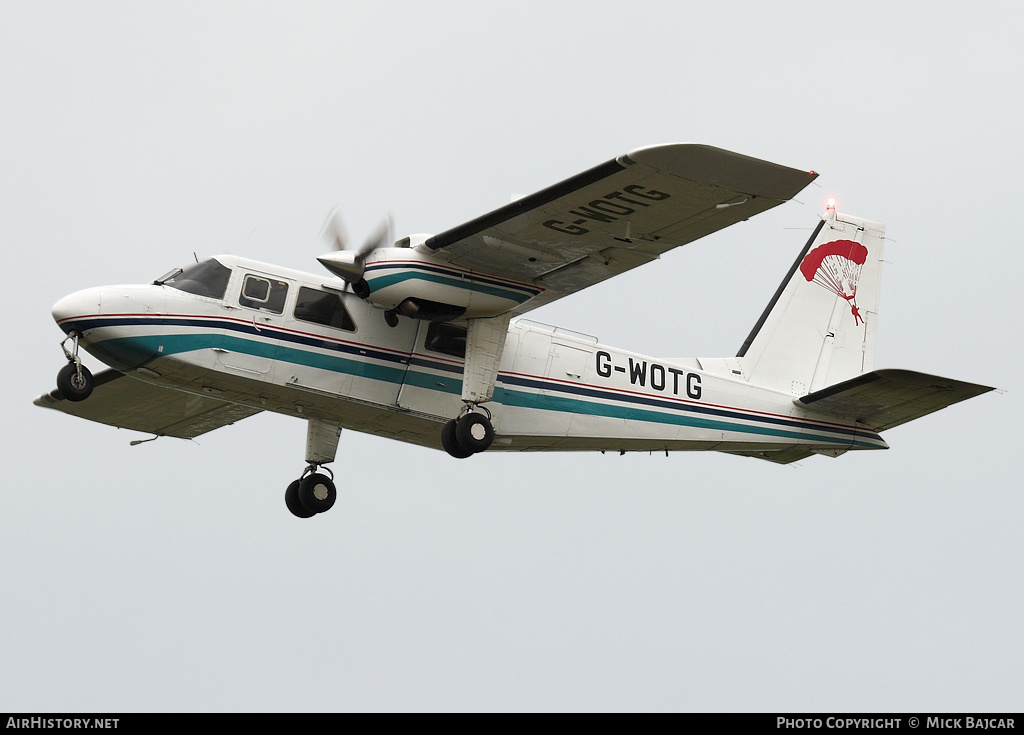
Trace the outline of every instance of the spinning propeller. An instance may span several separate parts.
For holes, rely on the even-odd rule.
[[[389,215],[378,225],[358,248],[352,248],[342,221],[339,210],[335,209],[329,214],[321,232],[321,237],[331,245],[334,252],[318,257],[317,260],[327,269],[350,284],[358,297],[365,298],[369,293],[369,289],[363,277],[366,257],[373,251],[393,244],[393,218]]]

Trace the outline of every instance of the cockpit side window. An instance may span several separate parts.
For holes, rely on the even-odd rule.
[[[239,297],[239,304],[244,307],[281,314],[283,310],[288,288],[287,283],[282,281],[252,274],[247,274],[244,279],[241,293]]]
[[[295,319],[347,331],[355,331],[356,327],[341,298],[338,294],[300,286],[294,312]]]
[[[430,322],[428,326],[425,341],[425,346],[428,350],[458,358],[465,358],[467,334],[467,328],[444,322]]]
[[[212,258],[210,258],[173,271],[153,283],[157,285],[164,285],[187,293],[215,299],[224,299],[231,273],[231,270]]]

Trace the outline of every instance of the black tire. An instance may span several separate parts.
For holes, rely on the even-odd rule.
[[[458,444],[462,447],[474,453],[483,452],[491,446],[494,438],[494,431],[490,419],[479,413],[468,413],[459,418],[456,423],[455,434]]]
[[[84,400],[89,397],[93,389],[94,381],[91,373],[83,364],[80,375],[74,362],[70,362],[59,371],[57,378],[57,389],[66,400],[76,402]]]
[[[290,484],[286,490],[285,497],[286,506],[291,513],[297,517],[302,518],[308,518],[317,514],[307,510],[301,503],[298,496],[298,490],[301,482],[297,480]]]
[[[336,487],[332,480],[323,474],[313,473],[301,480],[298,489],[298,498],[301,505],[308,511],[315,513],[321,513],[330,509],[336,501]]]
[[[451,456],[458,459],[468,458],[473,452],[462,447],[458,442],[456,435],[456,420],[453,419],[445,424],[441,434],[441,439],[442,445],[446,452]]]

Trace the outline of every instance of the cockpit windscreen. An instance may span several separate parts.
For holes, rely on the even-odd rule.
[[[184,292],[215,299],[222,299],[226,293],[231,271],[213,258],[209,258],[179,269],[175,269],[153,282],[157,285],[164,285]]]

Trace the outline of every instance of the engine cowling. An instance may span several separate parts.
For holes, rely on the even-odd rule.
[[[410,248],[381,248],[368,253],[361,264],[350,252],[342,251],[318,259],[330,270],[352,284],[361,297],[379,308],[396,311],[408,317],[431,320],[447,320],[455,318],[483,318],[505,313],[540,293],[543,288],[457,267],[435,255]]]

